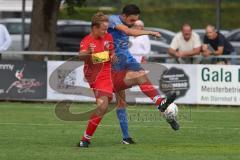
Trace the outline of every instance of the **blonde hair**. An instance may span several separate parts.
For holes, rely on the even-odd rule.
[[[101,23],[106,22],[108,22],[108,15],[107,17],[104,13],[100,12],[97,12],[92,18],[92,23],[91,21],[92,24],[91,25],[92,27],[95,26],[99,27]]]

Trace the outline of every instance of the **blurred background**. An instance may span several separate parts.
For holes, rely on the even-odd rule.
[[[204,29],[207,24],[211,24],[216,26],[223,33],[236,49],[239,54],[240,42],[240,32],[239,27],[240,21],[239,16],[240,0],[171,0],[166,1],[164,0],[144,0],[140,1],[134,0],[131,1],[121,0],[59,0],[60,5],[57,17],[58,21],[56,31],[56,47],[50,50],[60,51],[77,52],[79,48],[79,42],[90,30],[90,20],[92,15],[98,11],[102,11],[107,14],[116,14],[120,13],[123,6],[130,3],[137,4],[142,9],[141,18],[145,22],[146,29],[158,31],[163,35],[160,39],[155,39],[151,37],[151,50],[153,53],[166,54],[169,45],[176,32],[179,32],[183,23],[187,23],[191,24],[195,32],[197,32],[202,39],[205,33]],[[0,23],[5,25],[10,33],[12,38],[12,44],[8,50],[14,51],[27,50],[29,49],[30,34],[31,26],[31,20],[33,7],[33,0],[0,0]],[[35,0],[35,4],[39,3],[38,0]],[[31,50],[41,50],[32,48]],[[24,33],[22,29],[24,25]],[[32,32],[34,35],[36,32]],[[47,48],[42,50],[48,50]]]

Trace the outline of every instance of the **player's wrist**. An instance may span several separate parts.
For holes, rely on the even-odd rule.
[[[147,31],[147,35],[149,35],[154,36],[154,32],[150,31]]]

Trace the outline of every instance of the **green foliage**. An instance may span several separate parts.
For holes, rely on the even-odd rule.
[[[73,15],[77,13],[75,9],[75,5],[76,6],[80,7],[85,5],[86,4],[86,0],[65,0],[64,3],[66,5],[66,9],[69,15]]]
[[[100,11],[104,12],[106,14],[113,14],[116,10],[114,8],[110,10],[106,10],[99,8],[93,8],[87,7],[89,8],[81,7],[74,7],[75,13],[73,14],[69,14],[69,13],[66,8],[60,12],[60,19],[70,19],[83,20],[90,21],[92,16],[97,12]]]
[[[215,25],[215,18],[216,12],[215,3],[211,2],[212,3],[189,3],[185,4],[181,3],[172,3],[177,1],[172,1],[166,2],[161,5],[159,1],[140,1],[134,0],[130,3],[137,3],[142,9],[143,7],[141,17],[147,26],[155,27],[159,27],[169,29],[174,31],[178,31],[181,25],[186,22],[192,24],[193,28],[204,28],[207,24],[211,24]],[[240,20],[238,17],[240,16],[239,7],[240,9],[240,3],[222,3],[222,11],[221,22],[222,28],[226,29],[230,29],[239,28]],[[115,3],[112,6],[112,11],[110,7],[110,9],[103,10],[99,7],[75,7],[76,13],[71,15],[70,15],[64,10],[61,11],[60,18],[65,19],[78,19],[85,20],[89,21],[94,13],[100,10],[107,14],[114,14],[118,13],[121,7],[117,7]],[[127,3],[129,1],[122,1],[121,6]]]

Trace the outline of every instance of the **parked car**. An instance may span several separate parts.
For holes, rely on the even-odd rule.
[[[82,21],[74,21],[76,22],[69,20],[71,21],[62,21],[63,23],[59,22],[58,26],[57,35],[57,46],[60,51],[70,51],[77,52],[79,49],[79,43],[85,35],[86,36],[90,31],[90,27],[91,23],[90,22]],[[167,54],[168,49],[171,41],[175,34],[176,33],[163,29],[146,27],[147,30],[159,31],[162,36],[159,38],[157,38],[150,36],[151,49],[151,53],[156,54]],[[158,58],[154,57],[156,58],[151,58],[148,60],[153,61],[162,62],[162,59]]]
[[[236,50],[240,56],[240,28],[238,29],[233,30],[226,35],[227,40],[231,41],[230,42]]]
[[[151,52],[156,55],[163,54],[167,55],[168,53],[168,49],[172,40],[176,33],[166,29],[158,28],[149,27],[145,27],[146,30],[156,31],[160,33],[162,37],[158,38],[152,36],[148,36],[150,37],[151,48]],[[148,59],[150,60],[148,61],[155,62],[165,62],[165,59],[156,57],[152,57]]]
[[[59,20],[57,26],[56,37],[57,35],[56,43],[57,49],[60,51],[78,52],[79,48],[79,43],[82,39],[85,36],[90,33],[91,27],[91,23],[86,21],[72,20]],[[150,36],[151,50],[152,53],[159,54],[166,54],[172,39],[174,37],[175,33],[165,29],[158,28],[154,28],[146,27],[147,30],[158,31],[162,36],[159,38],[157,38]],[[12,44],[9,50],[13,50],[18,51],[22,50],[21,47],[21,38],[22,26],[22,22],[21,18],[12,18],[10,19],[2,19],[0,22],[4,24],[8,29],[11,35],[12,39]],[[26,19],[25,22],[25,47],[26,49],[29,45],[29,38],[30,26],[31,22],[30,19]]]
[[[84,36],[90,32],[90,22],[81,21],[69,20],[59,20],[58,22],[57,35],[57,45],[61,51],[76,51],[76,47],[79,48],[79,42],[83,37]],[[5,19],[1,19],[0,22],[1,24],[5,25],[9,32],[12,40],[12,44],[8,50],[15,51],[21,51],[22,49],[21,44],[22,24],[22,19],[20,18],[9,18]],[[29,44],[31,19],[25,19],[25,47],[24,49],[28,48]],[[77,42],[75,48],[71,48],[72,43],[75,43],[73,42]],[[78,37],[77,40],[73,41],[74,37]],[[70,48],[68,48],[67,45],[71,43]],[[73,38],[69,38],[69,36],[71,37]]]
[[[91,29],[91,23],[89,22],[84,21],[66,20],[61,20],[58,22],[57,33],[57,46],[58,50],[63,51],[70,51],[75,52],[79,51],[79,44],[82,39],[88,34],[90,33]]]
[[[145,27],[146,30],[149,30],[158,32],[162,35],[161,36],[160,38],[156,38],[151,36],[150,37],[151,40],[156,41],[163,42],[165,44],[170,44],[172,40],[176,33],[166,29],[158,28],[149,27]]]
[[[9,18],[5,19],[1,19],[0,21],[0,25],[1,24],[5,25],[9,32],[12,40],[12,43],[9,49],[8,50],[14,51],[18,51],[22,50],[21,43],[22,25],[22,20],[19,18]],[[29,40],[30,24],[30,19],[26,19],[25,22],[25,48],[27,48],[29,44]]]

